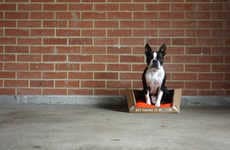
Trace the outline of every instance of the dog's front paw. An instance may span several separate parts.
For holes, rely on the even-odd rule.
[[[149,96],[145,96],[146,100],[146,104],[151,105],[150,97]]]
[[[160,107],[160,103],[156,103],[155,105],[156,107]]]

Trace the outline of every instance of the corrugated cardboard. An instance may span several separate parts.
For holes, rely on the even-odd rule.
[[[129,112],[134,113],[159,113],[163,112],[172,113],[176,113],[180,112],[180,108],[182,92],[182,89],[173,89],[173,90],[172,107],[168,108],[140,108],[136,107],[136,99],[135,95],[134,90],[128,90],[126,91],[127,95],[125,96],[127,96],[127,100]],[[139,91],[140,93],[140,90]]]

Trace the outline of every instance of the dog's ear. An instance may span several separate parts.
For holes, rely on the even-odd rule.
[[[167,50],[166,44],[162,44],[161,47],[160,47],[158,52],[160,52],[164,57],[166,54],[166,48]]]
[[[145,51],[146,59],[146,63],[149,64],[150,63],[152,58],[153,58],[152,50],[148,43],[145,45]]]

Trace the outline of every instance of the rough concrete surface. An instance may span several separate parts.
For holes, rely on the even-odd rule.
[[[178,114],[134,114],[128,113],[118,107],[102,107],[75,105],[0,105],[0,150],[92,150],[141,150],[203,150],[226,150],[230,148],[230,108],[203,108],[199,107],[195,108],[188,108],[182,109],[182,112]]]

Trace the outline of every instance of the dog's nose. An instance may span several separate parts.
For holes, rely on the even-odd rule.
[[[156,68],[160,67],[158,65],[158,61],[157,60],[153,60],[152,63],[151,67]]]

